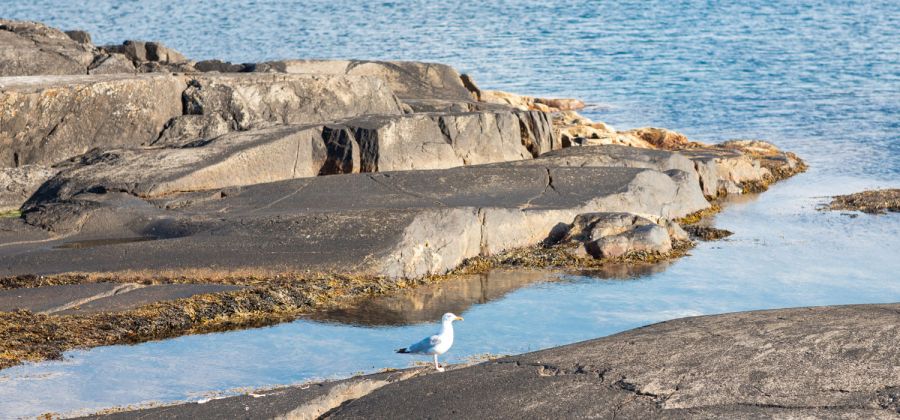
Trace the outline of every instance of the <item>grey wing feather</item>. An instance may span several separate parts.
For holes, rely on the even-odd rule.
[[[411,353],[426,353],[433,347],[440,343],[440,338],[436,335],[432,336],[424,339],[408,347],[407,351]]]

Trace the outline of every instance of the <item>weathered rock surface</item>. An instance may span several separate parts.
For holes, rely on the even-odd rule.
[[[50,74],[86,74],[87,69],[94,59],[93,46],[87,43],[77,41],[65,33],[37,22],[29,22],[0,19],[0,76],[20,76]]]
[[[136,146],[154,142],[171,119],[185,114],[209,117],[191,130],[183,129],[181,135],[218,133],[222,126],[240,130],[279,123],[286,124],[320,123],[367,114],[401,114],[400,104],[383,82],[373,78],[346,76],[277,75],[261,74],[182,76],[172,75],[118,75],[87,76],[41,76],[3,79],[0,83],[0,167],[15,167],[28,164],[51,164],[102,146]],[[168,126],[179,126],[174,122]]]
[[[378,78],[336,75],[266,74],[228,74],[212,75],[203,74],[192,77],[183,93],[185,115],[217,116],[237,131],[272,124],[300,124],[323,123],[369,114],[402,114],[399,102],[385,82]]]
[[[15,168],[0,168],[0,212],[5,211],[18,209],[40,186],[54,175],[56,171],[48,167],[41,165],[27,165]]]
[[[325,60],[283,60],[256,64],[252,71],[265,72],[370,76],[385,80],[397,96],[402,99],[415,99],[419,98],[469,101],[473,99],[461,81],[459,73],[452,67],[445,64],[402,61]]]
[[[331,271],[409,277],[446,272],[468,258],[541,242],[557,227],[568,225],[577,214],[595,211],[629,211],[654,220],[676,218],[708,207],[697,184],[678,169],[665,173],[647,169],[617,168],[574,168],[547,166],[497,166],[307,178],[237,188],[173,195],[146,201],[113,188],[88,189],[68,195],[41,195],[27,206],[25,216],[28,223],[71,236],[50,244],[90,237],[147,237],[155,240],[102,247],[47,250],[47,244],[25,244],[0,247],[1,271],[7,274],[35,272],[84,271],[109,271],[146,268],[171,269],[194,267],[283,267],[287,270]],[[122,258],[123,253],[143,255],[141,259]]]
[[[470,75],[461,75],[461,80],[466,89],[470,92],[471,96],[480,102],[506,106],[522,110],[532,110],[546,112],[555,112],[577,110],[585,107],[585,104],[581,100],[568,98],[539,98],[494,90],[486,90],[480,89]]]
[[[328,418],[418,418],[427,406],[428,418],[715,418],[896,418],[900,412],[900,349],[893,343],[900,330],[900,303],[770,310],[678,319],[624,332],[612,336],[491,361],[442,373],[424,369],[378,374],[313,385],[294,386],[258,393],[259,397],[239,396],[200,404],[192,403],[113,414],[114,418],[279,417],[292,413],[310,413],[311,418],[323,414],[317,398],[340,385],[379,383],[364,392],[344,392],[345,397],[330,399]]]

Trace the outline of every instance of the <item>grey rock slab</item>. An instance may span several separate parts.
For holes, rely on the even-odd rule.
[[[322,138],[322,126],[278,126],[273,128],[229,133],[197,145],[95,150],[80,157],[71,164],[61,166],[62,172],[41,187],[35,200],[51,194],[55,199],[66,199],[76,194],[92,190],[123,191],[142,197],[155,197],[181,192],[217,189],[228,187],[263,183],[295,178],[317,176],[325,163],[327,151]]]
[[[180,299],[202,294],[218,293],[239,290],[240,286],[217,284],[163,284],[145,286],[128,290],[128,291],[92,300],[68,309],[54,313],[61,315],[75,315],[108,312],[119,312],[133,309],[153,303]]]
[[[391,172],[303,178],[208,192],[176,194],[147,201],[115,190],[77,193],[68,198],[48,196],[35,201],[25,214],[27,222],[73,236],[68,241],[87,234],[109,238],[154,237],[158,240],[76,249],[47,249],[47,244],[0,248],[0,272],[17,273],[72,271],[112,271],[130,269],[181,269],[194,267],[329,271],[409,277],[446,272],[470,257],[498,252],[512,247],[532,245],[546,238],[559,225],[568,225],[577,214],[592,211],[629,211],[654,219],[678,217],[708,207],[697,184],[685,184],[678,173],[668,174],[646,169],[592,167],[588,168],[521,166],[474,166],[440,170]],[[5,257],[14,250],[15,258]]]
[[[123,285],[115,283],[95,283],[91,284],[83,284],[48,286],[33,288],[20,288],[0,290],[0,311],[10,312],[21,309],[37,312],[42,312],[61,307],[73,302],[84,301],[98,295],[110,293]]]
[[[900,332],[900,304],[884,304],[771,310],[679,319],[632,330],[604,338],[501,359],[439,374],[430,374],[387,385],[329,413],[329,418],[394,418],[417,417],[427,410],[428,418],[557,418],[561,417],[688,418],[848,417],[869,418],[896,418],[897,412],[896,396],[900,379],[900,349],[893,343]]]
[[[293,386],[252,392],[245,395],[210,400],[203,403],[189,403],[84,417],[92,419],[132,419],[137,418],[145,420],[160,419],[210,419],[217,418],[240,419],[315,419],[348,400],[357,398],[390,383],[405,379],[419,372],[418,368],[400,371],[380,373],[342,380]]]
[[[77,40],[63,32],[37,22],[17,21],[0,19],[0,77],[11,76],[85,74],[94,57],[94,49],[89,40]]]
[[[459,73],[452,67],[444,64],[404,61],[323,60],[283,60],[256,64],[255,71],[313,74],[340,74],[377,77],[386,81],[399,98],[462,100],[472,101],[472,96],[462,83]]]

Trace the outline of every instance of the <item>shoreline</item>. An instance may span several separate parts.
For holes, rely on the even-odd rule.
[[[11,152],[0,157],[0,176],[15,187],[0,198],[0,208],[15,208],[0,220],[0,302],[8,312],[0,312],[0,367],[59,357],[64,350],[169,338],[185,334],[266,325],[360,299],[497,268],[558,268],[581,271],[610,263],[646,263],[681,257],[692,247],[686,228],[719,210],[715,202],[731,195],[764,191],[768,185],[807,170],[799,156],[760,140],[734,140],[712,145],[694,142],[672,130],[649,127],[620,131],[576,114],[585,104],[577,99],[537,98],[479,88],[471,77],[443,64],[352,60],[284,60],[240,66],[215,60],[195,62],[158,42],[127,41],[121,45],[95,46],[84,32],[65,33],[37,23],[4,21],[2,30],[28,41],[16,45],[22,55],[34,59],[0,72],[0,110],[12,118],[0,133]],[[45,45],[85,67],[64,67],[36,46]],[[691,232],[707,239],[725,234],[702,225]],[[238,288],[209,295],[206,288],[221,285]],[[84,116],[77,125],[64,117],[73,113]]]
[[[898,304],[894,303],[787,308],[719,314],[675,319],[587,341],[472,364],[448,366],[447,373],[436,373],[426,367],[393,370],[338,380],[278,387],[210,400],[131,409],[111,408],[87,417],[94,418],[126,418],[135,414],[152,418],[175,415],[212,416],[245,415],[350,418],[363,413],[387,416],[409,416],[420,408],[420,398],[425,400],[437,418],[449,417],[460,404],[476,411],[499,410],[506,416],[564,412],[577,416],[619,413],[630,417],[652,415],[727,417],[731,416],[826,415],[889,416],[900,411],[898,388],[888,370],[870,369],[900,356],[890,345],[876,352],[870,342],[889,340],[878,334],[867,334],[883,325],[896,325]],[[772,354],[763,361],[743,355],[769,343]],[[527,407],[516,402],[523,391],[542,404]],[[845,346],[860,347],[869,359],[847,356]],[[838,332],[826,343],[816,338],[827,331]],[[777,373],[799,383],[800,387],[771,377]],[[685,382],[678,374],[695,371],[697,377]],[[814,352],[815,360],[805,358],[799,348]],[[650,363],[642,356],[653,353],[659,361]],[[719,335],[733,338],[739,345],[717,339]],[[494,387],[495,380],[509,384],[505,387]],[[835,385],[841,392],[820,388]],[[604,398],[585,398],[600,392]],[[697,371],[698,362],[709,368]],[[399,396],[414,394],[413,400]],[[697,336],[700,331],[714,332]],[[842,369],[829,369],[838,364]]]

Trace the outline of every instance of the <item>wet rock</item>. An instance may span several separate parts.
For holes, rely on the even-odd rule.
[[[205,60],[199,61],[194,64],[194,68],[198,71],[203,72],[238,73],[251,71],[255,68],[255,64],[237,64],[215,59],[211,60]]]
[[[74,39],[65,33],[40,23],[0,19],[0,77],[9,76],[84,74],[94,58],[93,45]],[[77,39],[80,35],[74,35]]]
[[[718,240],[733,235],[733,232],[726,230],[704,225],[688,225],[683,229],[691,236],[698,239],[706,241]]]
[[[458,72],[450,66],[442,64],[404,61],[325,60],[283,60],[256,64],[253,71],[307,74],[321,74],[366,76],[375,77],[386,81],[391,90],[401,99],[426,99],[471,100],[468,90],[463,85]]]
[[[18,209],[40,186],[54,175],[57,171],[49,167],[41,165],[26,165],[21,167],[11,168],[0,168],[0,211],[5,211]]]
[[[831,210],[842,210],[860,211],[872,214],[883,214],[889,212],[900,212],[900,189],[886,189],[882,190],[871,190],[845,195],[835,196],[831,202],[827,207]]]

